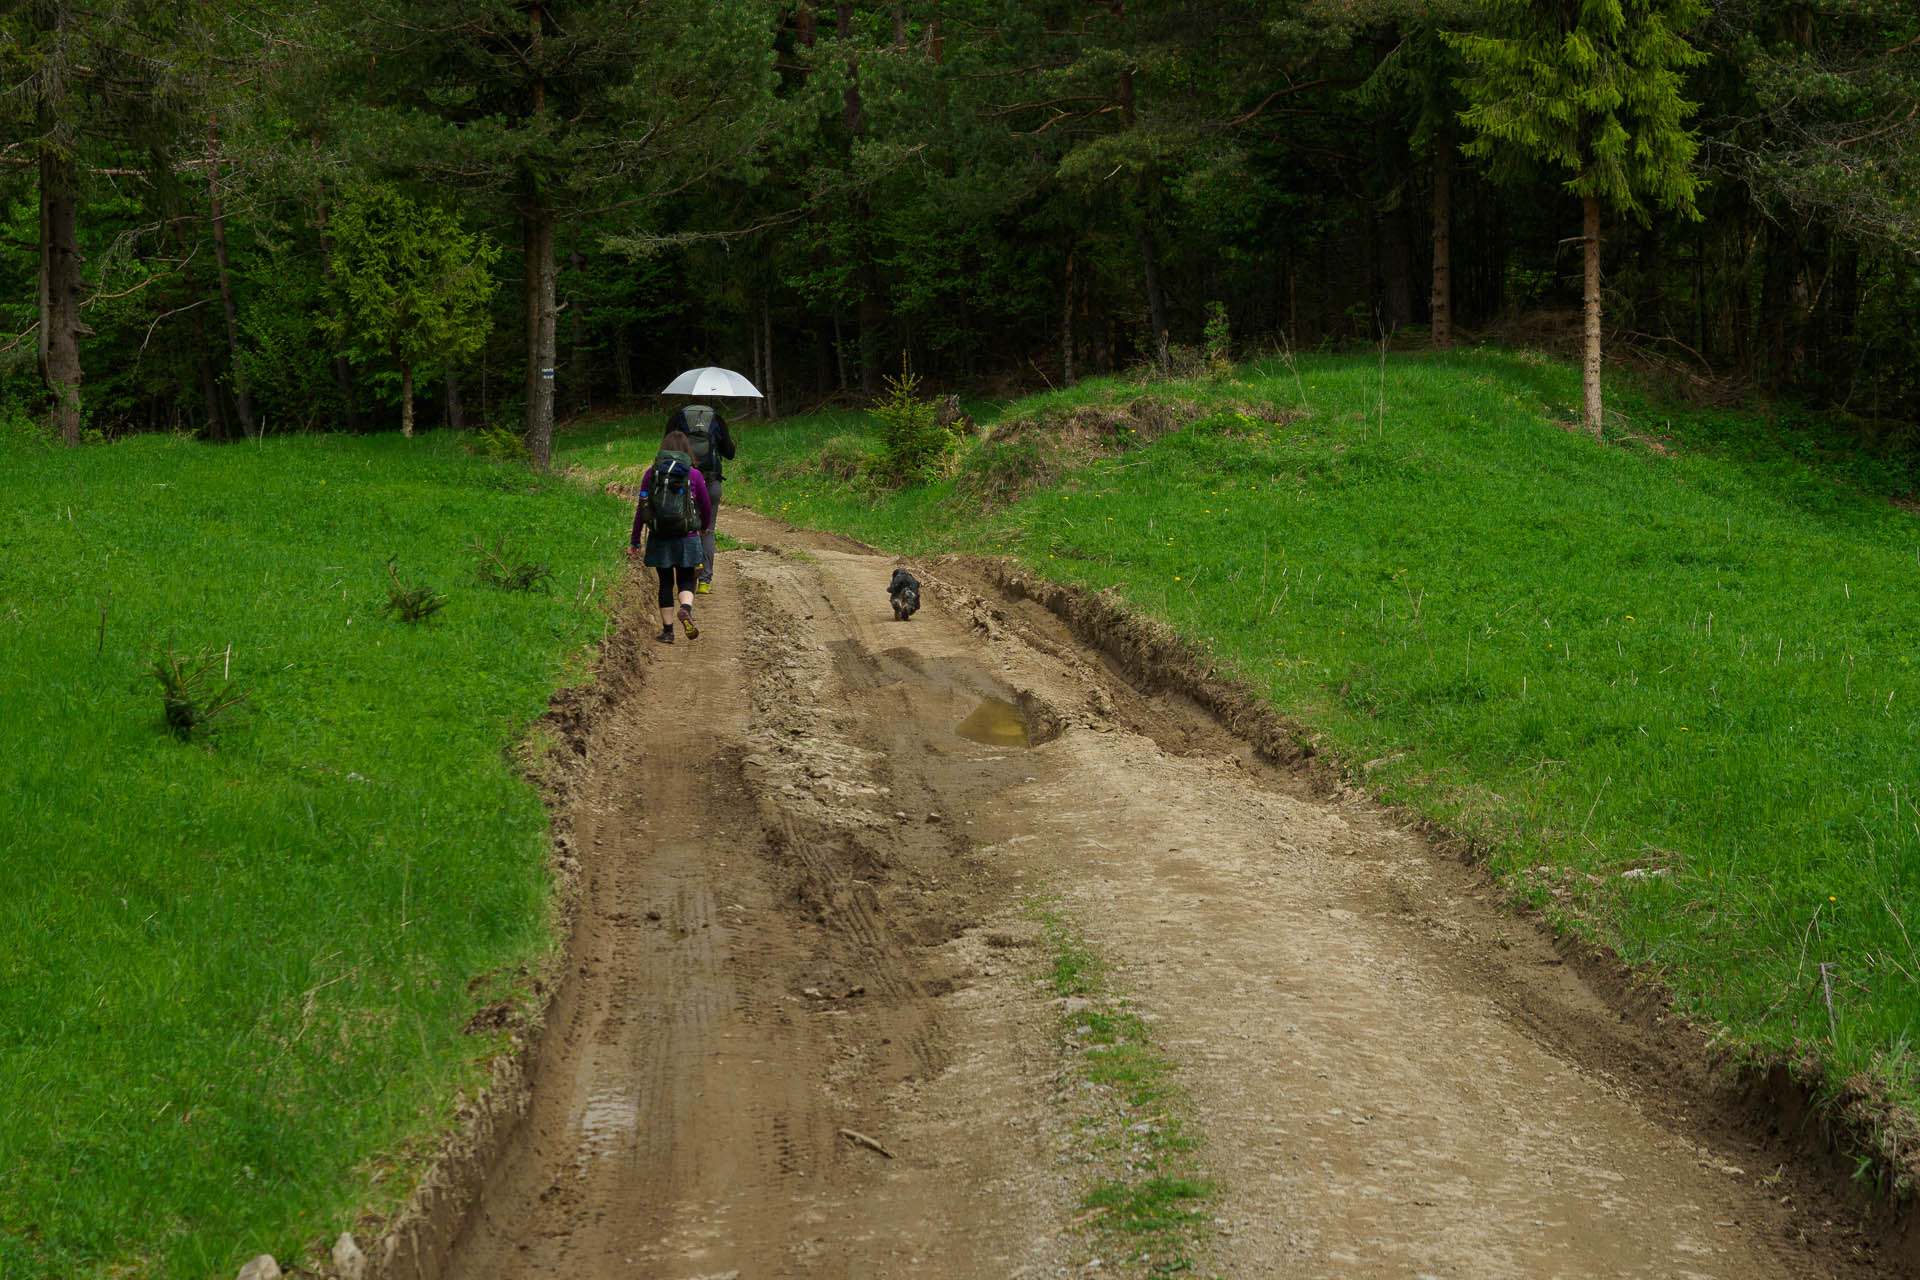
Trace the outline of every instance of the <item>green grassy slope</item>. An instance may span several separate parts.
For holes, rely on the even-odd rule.
[[[601,635],[605,587],[624,539],[624,504],[465,458],[450,441],[332,437],[218,448],[153,437],[100,448],[10,455],[0,481],[0,850],[0,1276],[27,1278],[105,1274],[204,1279],[264,1250],[284,1257],[349,1225],[353,1208],[399,1196],[405,1172],[370,1186],[389,1155],[441,1124],[483,1041],[459,1031],[477,1004],[502,994],[546,944],[545,814],[508,755],[578,654]],[[214,648],[252,691],[250,710],[232,727],[184,744],[159,730],[158,685],[144,672],[157,647]],[[474,537],[517,544],[555,571],[548,591],[509,594],[476,583]],[[438,618],[412,627],[382,616],[386,559],[448,595]]]
[[[1108,382],[1011,406],[1002,422],[1042,422],[1006,443],[969,444],[956,478],[892,496],[823,472],[820,456],[846,457],[853,418],[746,427],[727,497],[910,553],[955,550],[1015,553],[1039,571],[1092,588],[1118,587],[1131,604],[1191,636],[1351,762],[1374,790],[1480,841],[1513,890],[1666,976],[1688,1012],[1755,1054],[1819,1058],[1832,1081],[1871,1071],[1910,1109],[1920,1092],[1909,1039],[1920,1018],[1920,779],[1913,766],[1920,741],[1920,521],[1849,482],[1892,474],[1851,460],[1845,478],[1801,458],[1752,416],[1688,413],[1615,394],[1627,424],[1605,445],[1576,433],[1577,373],[1537,357],[1468,352],[1451,356],[1323,358],[1243,367],[1225,379],[1153,389]],[[1128,405],[1144,394],[1187,405],[1194,424],[1142,445],[1122,427],[1117,451],[1048,455],[1078,405]],[[581,440],[582,459],[613,442]],[[1049,480],[1022,493],[1021,475]]]

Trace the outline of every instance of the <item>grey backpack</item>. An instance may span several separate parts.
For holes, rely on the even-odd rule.
[[[682,411],[685,432],[689,438],[692,463],[707,478],[712,478],[715,453],[712,436],[715,413],[711,407],[699,404],[688,404]]]

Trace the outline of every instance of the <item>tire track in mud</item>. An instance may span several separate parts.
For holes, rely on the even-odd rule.
[[[1057,1197],[1025,1196],[1034,1213],[1009,1207],[988,1191],[1047,1163],[1037,1123],[1024,1147],[1004,1137],[1009,1108],[990,1100],[1010,1091],[1039,1106],[1048,1062],[1021,1039],[1030,1017],[986,1038],[998,1047],[955,1068],[955,1046],[981,1018],[1007,1023],[1003,1005],[1032,997],[1016,989],[983,1004],[949,1001],[981,869],[967,866],[971,845],[940,822],[898,820],[895,805],[965,791],[896,767],[896,758],[942,757],[946,708],[930,712],[900,679],[921,680],[912,663],[885,657],[840,583],[797,560],[744,552],[698,609],[702,638],[641,649],[639,686],[607,710],[589,745],[588,778],[569,815],[586,878],[568,973],[540,1053],[530,1116],[491,1178],[441,1273],[460,1277],[581,1276],[982,1275],[1011,1270],[1055,1249],[1053,1231],[1030,1220]],[[984,1087],[899,1116],[895,1098],[985,1070]],[[896,726],[885,745],[864,741],[862,727],[874,716]],[[878,1137],[893,1159],[849,1141],[846,1130]],[[968,1176],[951,1178],[954,1151]]]
[[[1501,913],[1480,876],[1360,802],[1275,766],[1179,692],[1142,693],[1118,674],[1147,660],[1131,641],[1092,651],[1048,610],[960,562],[919,567],[928,603],[909,625],[890,620],[883,589],[893,558],[736,511],[729,524],[772,549],[730,553],[694,644],[642,645],[590,737],[586,777],[561,816],[586,873],[579,925],[538,1060],[532,1108],[438,1274],[461,1277],[1037,1277],[1085,1262],[1062,1118],[1058,1012],[1034,986],[1020,897],[1044,886],[1116,964],[1125,992],[1181,1067],[1221,1190],[1207,1269],[1224,1276],[1875,1276],[1899,1274],[1852,1207],[1781,1136],[1700,1087],[1673,1028],[1649,1033],[1526,923]],[[1029,748],[969,742],[954,729],[990,698],[1018,705],[1035,737]],[[845,1138],[847,1129],[878,1139],[892,1160]]]

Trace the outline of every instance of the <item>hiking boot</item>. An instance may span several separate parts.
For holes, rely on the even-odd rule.
[[[668,644],[673,644],[675,641],[675,635],[672,627],[669,625],[663,627],[661,631],[656,638],[659,643]]]
[[[696,589],[696,593],[701,595],[710,594],[712,589],[709,581],[703,580],[697,583]]]
[[[693,619],[691,605],[681,604],[678,613],[679,621],[689,640],[697,638],[699,631]],[[671,635],[670,627],[667,634]]]

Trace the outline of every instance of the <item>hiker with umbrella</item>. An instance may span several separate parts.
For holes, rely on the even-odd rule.
[[[736,447],[722,415],[706,403],[686,403],[676,410],[668,423],[667,432],[683,431],[689,440],[695,467],[701,471],[710,500],[711,517],[700,532],[702,562],[695,590],[701,594],[710,594],[716,554],[716,527],[723,483],[722,460],[736,457]],[[747,378],[725,368],[705,367],[685,371],[666,386],[662,394],[696,397],[758,397],[762,395]]]

